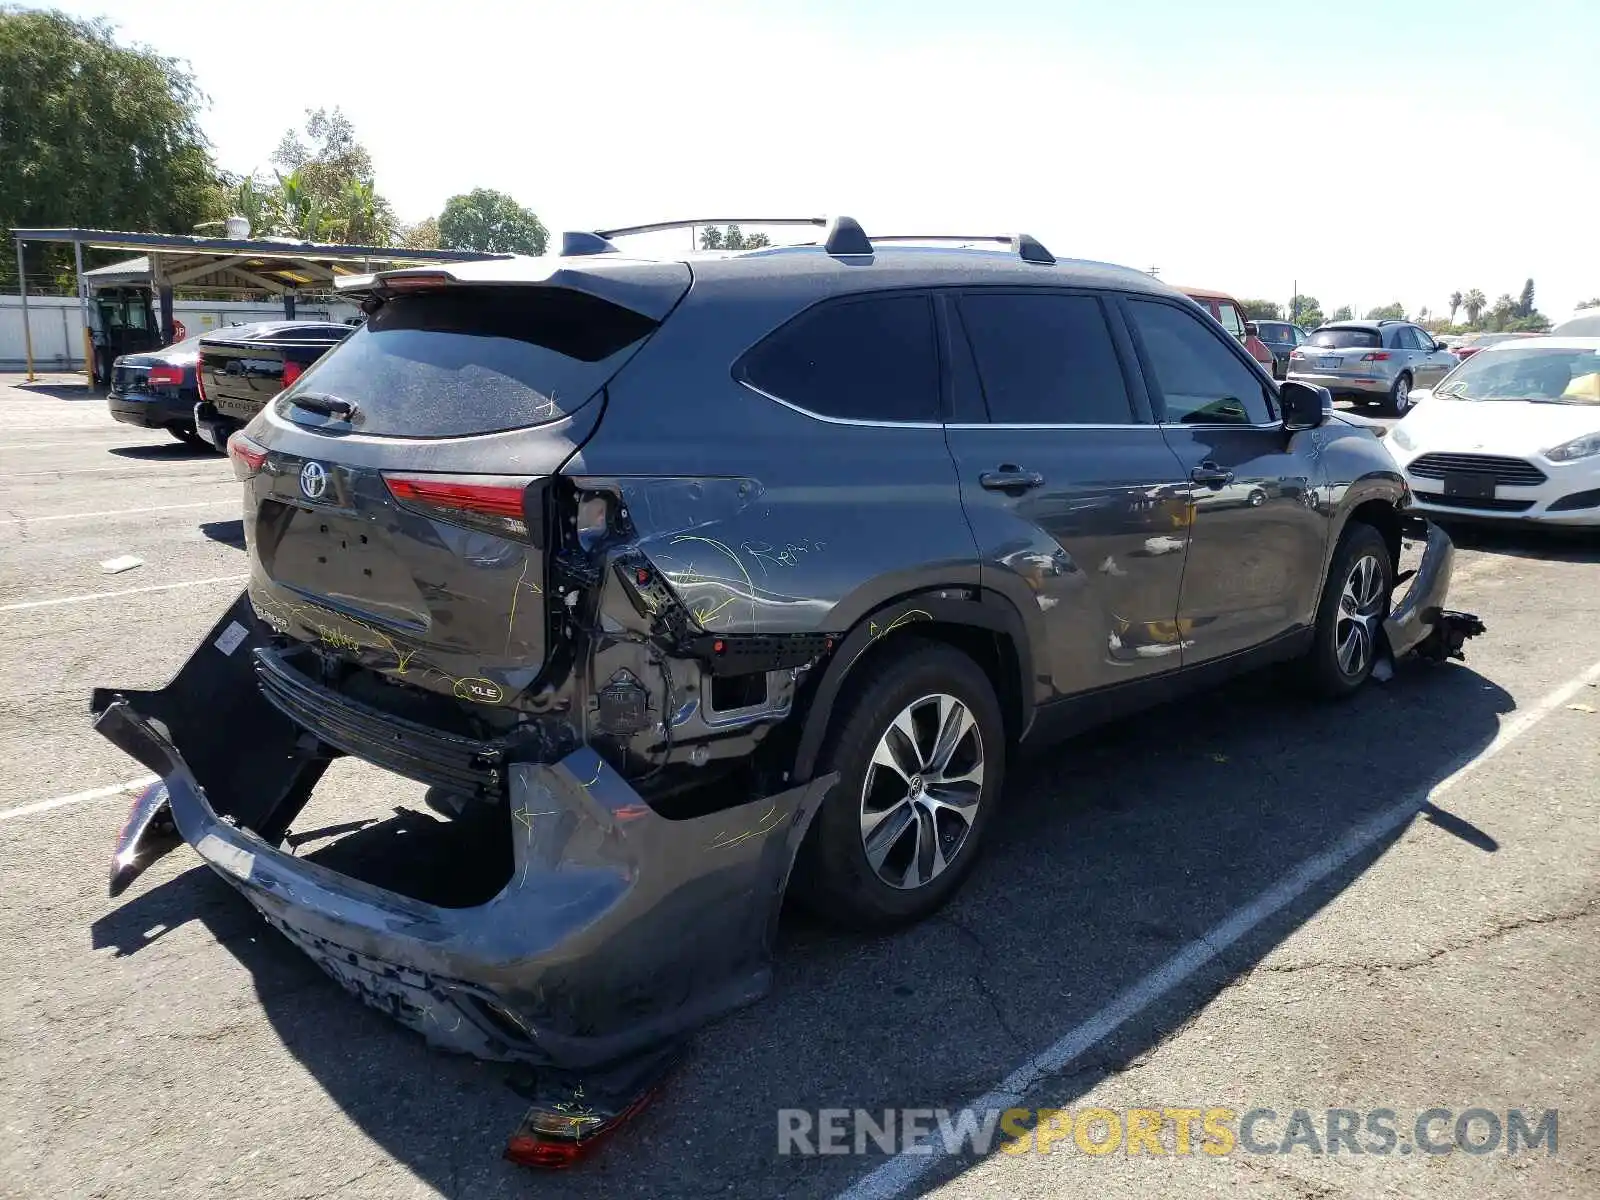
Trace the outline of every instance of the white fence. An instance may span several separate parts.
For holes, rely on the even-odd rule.
[[[46,372],[81,370],[83,366],[83,339],[79,300],[75,297],[29,296],[28,307],[35,370]],[[283,306],[277,302],[262,303],[238,301],[177,301],[174,305],[174,316],[191,336],[234,323],[284,319]],[[14,294],[0,294],[0,371],[18,371],[26,368],[21,298]],[[361,315],[354,305],[341,301],[310,303],[302,301],[295,311],[298,319],[341,321]]]

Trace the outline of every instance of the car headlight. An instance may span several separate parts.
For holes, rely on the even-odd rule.
[[[1577,438],[1545,451],[1545,457],[1552,461],[1565,462],[1594,456],[1600,453],[1600,431]]]
[[[1386,440],[1407,451],[1416,450],[1416,445],[1404,427],[1404,423],[1402,422],[1390,427]]]

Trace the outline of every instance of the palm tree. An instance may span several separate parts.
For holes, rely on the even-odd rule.
[[[1454,324],[1457,311],[1461,306],[1463,302],[1463,294],[1458,290],[1451,293],[1449,300],[1450,323]]]
[[[1473,288],[1463,297],[1462,302],[1467,314],[1469,324],[1476,324],[1480,315],[1487,306],[1487,299],[1481,290]]]

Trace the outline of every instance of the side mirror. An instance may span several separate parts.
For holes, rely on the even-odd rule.
[[[1259,331],[1256,322],[1252,321],[1247,321],[1245,324],[1245,329],[1248,335],[1259,335]]]
[[[1303,431],[1319,427],[1325,423],[1328,413],[1332,408],[1332,396],[1328,389],[1290,380],[1280,384],[1279,396],[1285,430],[1291,432]]]

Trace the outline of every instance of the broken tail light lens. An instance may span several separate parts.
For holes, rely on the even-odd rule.
[[[594,1152],[618,1129],[640,1113],[655,1098],[658,1086],[643,1092],[619,1110],[610,1112],[589,1107],[535,1105],[527,1112],[518,1128],[508,1140],[503,1157],[517,1165],[549,1169],[561,1169],[574,1165]]]
[[[267,450],[240,431],[229,436],[226,449],[229,459],[233,464],[235,476],[239,481],[246,481],[260,472],[267,458]]]
[[[148,375],[148,383],[152,386],[167,386],[182,387],[184,373],[183,368],[169,365],[160,365],[151,368]]]
[[[532,478],[522,477],[385,473],[383,477],[390,494],[398,504],[411,511],[453,524],[526,542],[531,540],[526,496]]]
[[[301,364],[293,362],[285,362],[282,371],[282,385],[285,389],[292,385],[303,373],[304,369]]]

